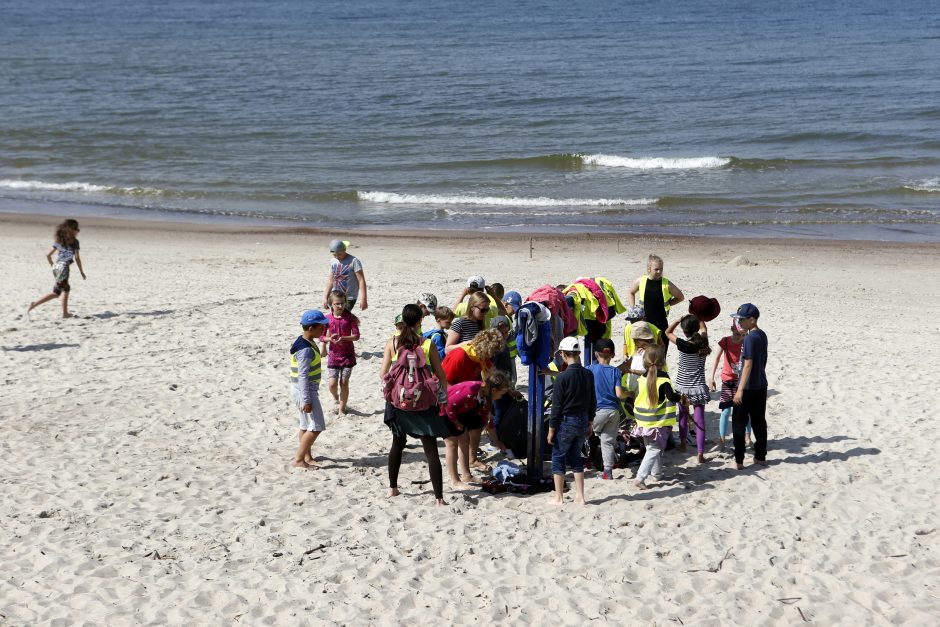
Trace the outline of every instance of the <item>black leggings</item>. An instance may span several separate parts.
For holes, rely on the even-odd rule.
[[[423,446],[429,469],[430,478],[436,499],[443,499],[442,469],[438,453],[437,440],[434,436],[422,436],[420,439]],[[389,484],[390,488],[397,488],[398,476],[402,460],[402,455],[408,438],[404,435],[399,437],[393,435],[391,448],[388,457],[388,464]]]
[[[743,464],[745,452],[745,433],[749,422],[754,436],[754,458],[758,461],[765,461],[767,452],[767,435],[766,408],[767,390],[749,390],[745,389],[742,394],[742,404],[734,406],[732,414],[732,424],[735,460],[739,464]]]

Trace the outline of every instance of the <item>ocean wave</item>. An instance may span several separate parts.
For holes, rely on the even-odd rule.
[[[715,169],[724,167],[732,163],[732,158],[715,156],[697,157],[626,157],[615,155],[593,154],[591,155],[580,155],[584,164],[608,167],[615,167],[640,170],[647,170],[668,169],[672,170]]]
[[[654,198],[624,199],[605,199],[530,197],[506,197],[459,195],[409,194],[376,191],[358,192],[358,198],[363,201],[391,204],[471,205],[482,206],[539,207],[573,206],[588,207],[636,206],[653,205],[658,201]]]
[[[67,192],[100,193],[137,196],[152,195],[158,196],[163,194],[162,190],[153,188],[108,186],[76,181],[61,183],[54,183],[31,180],[15,180],[5,179],[0,181],[0,189],[5,189],[19,191],[44,191]]]
[[[940,177],[935,177],[937,178],[925,179],[902,187],[907,190],[922,192],[928,192],[933,193],[940,192]]]

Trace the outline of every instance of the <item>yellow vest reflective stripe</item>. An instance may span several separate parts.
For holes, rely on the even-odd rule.
[[[669,282],[667,278],[663,277],[661,279],[661,284],[665,313],[668,314],[670,309],[669,301],[673,298],[669,289]],[[638,304],[642,307],[644,304],[643,299],[645,294],[646,286],[649,279],[648,275],[644,275],[639,279],[638,298]]]
[[[634,407],[634,413],[636,424],[641,427],[660,427],[676,425],[676,405],[667,398],[661,398],[659,404],[652,408],[647,389],[647,376],[638,378],[638,391]],[[664,383],[671,383],[670,378],[661,376],[656,379],[657,390]]]
[[[311,347],[314,355],[307,376],[308,380],[312,381],[314,384],[319,385],[321,378],[321,355],[315,344],[311,342]],[[295,383],[299,378],[299,365],[296,357],[296,353],[292,353],[290,364],[290,380]]]

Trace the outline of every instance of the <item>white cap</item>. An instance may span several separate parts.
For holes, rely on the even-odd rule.
[[[471,287],[471,284],[476,284],[478,288],[482,289],[486,286],[484,278],[481,276],[470,276],[467,281],[467,287]]]
[[[579,343],[577,337],[570,336],[562,339],[557,350],[567,352],[580,352],[580,348]]]

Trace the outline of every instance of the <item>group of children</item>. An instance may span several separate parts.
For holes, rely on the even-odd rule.
[[[539,373],[553,376],[547,438],[552,448],[552,472],[555,484],[554,503],[562,504],[565,470],[574,471],[577,504],[584,502],[584,443],[593,434],[600,442],[603,481],[614,479],[615,447],[623,414],[632,415],[634,423],[629,435],[642,441],[646,451],[633,481],[639,489],[647,489],[647,479],[660,475],[663,454],[671,440],[673,427],[679,427],[679,449],[685,451],[690,423],[694,424],[698,462],[705,462],[705,406],[717,388],[714,377],[721,363],[719,446],[724,448],[728,421],[731,417],[736,466],[742,469],[746,438],[753,427],[755,463],[766,462],[766,336],[757,326],[759,312],[753,304],[742,305],[733,316],[729,334],[718,341],[719,351],[706,381],[705,363],[710,352],[707,323],[718,315],[718,301],[701,296],[691,301],[690,312],[667,325],[663,321],[671,307],[684,300],[684,295],[662,275],[662,260],[651,255],[647,274],[634,284],[624,337],[624,361],[617,366],[611,365],[616,349],[610,338],[595,339],[589,365],[583,366],[580,339],[570,335],[560,340],[553,370]],[[437,437],[445,440],[447,474],[452,489],[468,489],[476,480],[471,472],[489,470],[477,456],[481,433],[488,428],[492,444],[505,451],[494,428],[507,399],[521,396],[515,389],[515,314],[523,303],[519,292],[505,292],[500,284],[487,285],[481,276],[471,277],[453,307],[440,306],[435,294],[423,293],[403,308],[385,345],[380,375],[384,381],[386,401],[385,421],[394,436],[389,454],[389,496],[398,495],[397,479],[407,435],[421,439],[436,500],[443,505],[443,471],[437,453]],[[300,443],[293,465],[308,468],[316,466],[310,447],[324,426],[315,391],[320,375],[320,354],[327,353],[330,388],[339,413],[347,412],[349,377],[356,358],[354,343],[359,339],[358,320],[351,312],[350,284],[359,285],[365,305],[365,285],[360,262],[346,252],[346,243],[338,240],[330,243],[335,260],[327,297],[329,315],[313,310],[304,313],[301,322],[304,332],[291,348],[292,395],[301,415]],[[670,343],[676,346],[679,360],[672,376],[665,359]]]

